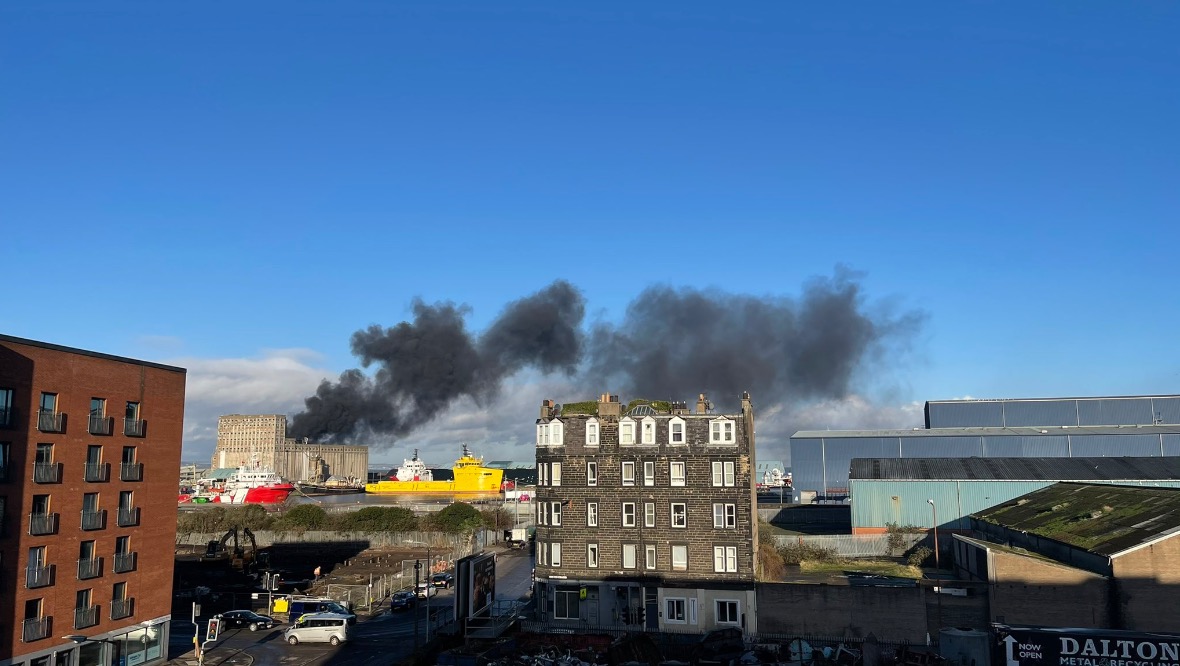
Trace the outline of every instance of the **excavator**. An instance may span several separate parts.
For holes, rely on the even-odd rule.
[[[200,558],[206,562],[213,562],[228,561],[233,569],[248,573],[256,567],[268,568],[270,564],[269,552],[259,550],[255,536],[249,528],[242,528],[239,536],[239,531],[236,526],[229,529],[219,541],[208,541],[205,554]],[[232,551],[227,548],[229,542],[232,537],[233,543]]]

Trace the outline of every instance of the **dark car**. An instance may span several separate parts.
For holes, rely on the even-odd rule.
[[[453,583],[453,575],[449,573],[439,573],[433,575],[431,579],[432,585],[437,588],[449,589]]]
[[[407,590],[403,590],[393,594],[390,601],[390,606],[391,610],[407,610],[415,606],[418,598],[414,592]]]
[[[270,629],[276,624],[273,618],[255,613],[247,610],[235,610],[220,614],[224,629],[248,627],[252,631],[256,631],[262,629]]]

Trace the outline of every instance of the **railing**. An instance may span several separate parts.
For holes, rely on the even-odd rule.
[[[95,530],[104,529],[106,525],[106,510],[87,511],[83,510],[81,520],[81,530]]]
[[[52,564],[45,566],[28,566],[25,568],[26,572],[26,587],[30,589],[48,586],[52,584],[54,568]]]
[[[84,480],[87,482],[105,482],[109,480],[110,467],[109,463],[86,463],[84,471]]]
[[[61,478],[61,463],[43,462],[34,462],[34,468],[33,481],[37,483],[59,483]]]
[[[128,598],[126,599],[120,599],[112,600],[111,605],[111,619],[116,620],[128,617],[134,614],[134,598]]]
[[[125,463],[121,463],[120,476],[121,481],[130,482],[137,482],[142,481],[143,473],[143,463]]]
[[[38,410],[38,430],[42,432],[53,433],[61,433],[65,431],[66,414],[45,410]]]
[[[102,558],[92,558],[90,559],[80,559],[78,562],[78,579],[81,580],[98,577],[102,575]]]
[[[123,527],[135,526],[139,524],[140,516],[140,511],[138,507],[126,508],[120,507],[118,515],[118,526]]]
[[[29,531],[31,535],[38,536],[53,534],[57,532],[58,514],[54,513],[32,513],[30,516],[30,524]]]
[[[84,608],[76,608],[74,612],[74,629],[80,629],[96,625],[98,622],[98,606],[91,606]]]
[[[113,431],[113,417],[109,417],[97,415],[89,415],[88,432],[93,435],[111,435]]]
[[[136,570],[137,559],[135,551],[126,553],[115,553],[113,567],[115,573],[126,573]]]
[[[51,617],[43,617],[39,618],[28,618],[23,621],[23,631],[22,640],[25,642],[31,642],[47,638],[50,634]]]
[[[141,419],[136,419],[126,418],[124,421],[124,435],[130,437],[141,437],[145,436],[146,426],[146,421]]]

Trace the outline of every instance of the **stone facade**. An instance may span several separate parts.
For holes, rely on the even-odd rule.
[[[283,415],[245,415],[234,414],[218,417],[218,439],[211,465],[215,468],[237,467],[256,459],[259,465],[270,469],[287,481],[298,482],[321,482],[329,476],[354,479],[364,482],[367,478],[368,466],[368,446],[309,443],[286,437],[288,419]]]
[[[757,538],[753,409],[748,395],[744,395],[740,414],[708,414],[703,395],[696,414],[677,404],[663,411],[640,407],[624,416],[615,396],[602,396],[596,414],[562,414],[547,400],[537,421],[537,578],[543,618],[583,625],[637,625],[674,631],[707,631],[720,626],[739,626],[754,632],[755,545]]]

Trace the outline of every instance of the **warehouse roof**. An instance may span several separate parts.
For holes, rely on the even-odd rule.
[[[1115,556],[1138,546],[1180,533],[1180,489],[1098,484],[1058,483],[974,514],[975,519],[1062,542],[1100,555]]]
[[[1133,400],[1155,398],[1180,398],[1178,394],[1146,394],[1140,395],[1094,396],[1057,397],[1049,398],[980,398],[929,400],[927,404],[995,402],[1040,402],[1080,400],[1084,401],[1101,400]]]
[[[871,438],[972,436],[976,437],[995,436],[1025,436],[1029,437],[1059,435],[1127,435],[1146,434],[1150,435],[1171,434],[1180,434],[1180,425],[1128,425],[1099,427],[1077,426],[1025,427],[984,427],[915,429],[873,430],[843,430],[797,431],[791,438]]]
[[[993,480],[1016,481],[1121,481],[1170,480],[1180,479],[1180,457],[1002,457],[988,458],[973,457],[969,458],[858,458],[851,461],[850,480]]]

